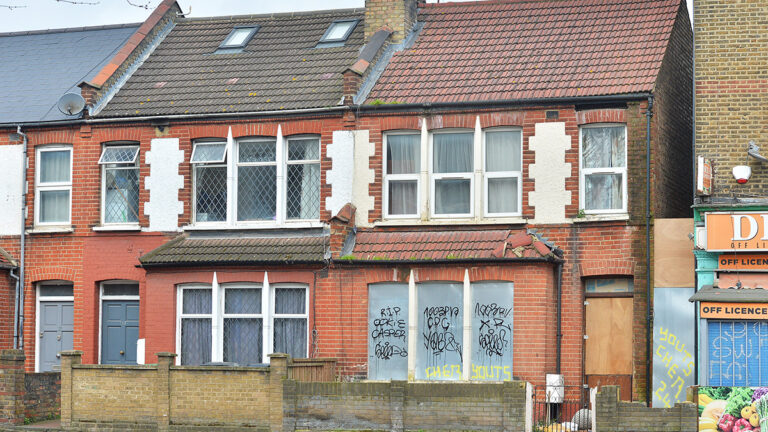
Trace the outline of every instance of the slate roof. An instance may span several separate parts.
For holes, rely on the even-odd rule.
[[[680,0],[495,0],[487,1],[421,5],[417,20],[424,23],[423,29],[411,48],[396,53],[367,98],[367,103],[374,101],[412,103],[468,102],[521,99],[625,94],[652,90],[680,4]]]
[[[338,105],[342,96],[342,72],[354,64],[363,45],[363,9],[338,10],[284,14],[239,16],[198,19],[180,19],[175,27],[97,116],[104,117],[266,111],[329,107]],[[343,47],[314,48],[334,19],[361,19]],[[234,26],[260,25],[260,29],[247,45],[243,52],[231,54],[213,54]]]
[[[324,234],[303,235],[299,234],[282,234],[278,235],[262,234],[249,235],[232,233],[214,234],[200,234],[195,233],[182,235],[138,258],[143,266],[184,266],[210,264],[226,265],[255,264],[273,263],[278,264],[305,263],[322,263],[325,258],[328,242],[328,236]]]
[[[112,58],[138,28],[140,24],[77,28],[29,32],[0,33],[0,78],[0,124],[63,120],[77,118],[77,116],[66,116],[57,109],[56,104],[61,96],[69,92],[80,94],[79,83],[92,79]]]
[[[554,258],[555,254],[554,247],[544,242],[539,237],[524,230],[500,230],[403,231],[357,231],[353,251],[345,258],[351,261],[402,261],[425,260],[468,259],[482,260],[513,259],[531,259]]]

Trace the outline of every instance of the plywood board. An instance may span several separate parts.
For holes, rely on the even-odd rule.
[[[589,298],[586,308],[586,333],[588,337],[585,342],[585,375],[623,375],[632,373],[632,357],[633,297],[620,297],[618,298]]]
[[[688,234],[694,231],[693,219],[654,219],[654,287],[694,287],[695,283],[694,273],[695,265],[693,250],[693,242],[688,238]]]
[[[590,388],[594,388],[596,387],[600,390],[602,386],[611,385],[615,385],[620,387],[619,392],[619,397],[621,401],[632,401],[632,375],[587,375],[587,383]]]

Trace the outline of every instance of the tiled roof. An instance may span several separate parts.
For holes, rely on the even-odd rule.
[[[0,248],[0,269],[16,268],[17,264],[10,255],[4,249]]]
[[[0,78],[0,123],[16,123],[63,120],[74,117],[65,115],[57,109],[56,104],[60,97],[69,92],[80,94],[78,84],[91,79],[108,63],[138,28],[139,24],[10,33],[0,34]]]
[[[139,261],[145,266],[181,266],[209,264],[245,264],[280,263],[284,264],[299,263],[324,262],[328,243],[328,235],[301,235],[297,234],[285,235],[241,236],[226,234],[217,237],[213,235],[192,236],[185,234],[167,243],[140,257]]]
[[[341,258],[353,261],[401,261],[424,260],[466,259],[527,259],[547,257],[554,257],[553,248],[544,243],[539,237],[524,230],[485,230],[423,231],[359,231],[356,236],[354,247],[351,254]]]
[[[97,116],[102,117],[267,111],[328,107],[338,105],[342,96],[342,72],[354,64],[363,45],[363,9],[347,9],[302,13],[225,17],[198,19],[182,19]],[[318,42],[334,20],[361,19],[343,47],[315,48]],[[259,25],[261,27],[241,53],[213,54],[234,27]]]
[[[412,103],[462,102],[623,94],[652,91],[678,9],[681,5],[680,0],[543,0],[537,1],[495,0],[491,1],[432,4],[423,5],[417,19],[425,25],[412,47],[396,53],[367,98],[367,103],[374,101]]]

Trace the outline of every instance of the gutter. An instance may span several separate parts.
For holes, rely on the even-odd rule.
[[[24,302],[25,260],[26,226],[27,198],[26,178],[27,172],[28,137],[22,130],[21,126],[17,124],[17,134],[21,136],[23,141],[22,176],[22,197],[20,245],[20,255],[17,275],[10,274],[16,279],[16,285],[14,331],[14,349],[23,349]]]
[[[651,122],[653,114],[653,95],[649,95],[646,113],[647,124],[646,125],[646,216],[645,220],[646,234],[646,342],[646,400],[647,406],[651,407],[652,387],[651,363],[652,343],[652,338],[653,334],[652,329],[651,304],[652,291],[651,274],[651,238],[650,225],[652,216],[651,207],[651,131]]]
[[[244,117],[275,116],[279,117],[309,114],[329,114],[340,113],[351,110],[361,113],[385,113],[412,110],[447,109],[465,109],[470,110],[511,105],[570,104],[584,103],[589,104],[641,100],[651,97],[651,93],[629,93],[621,95],[587,96],[573,97],[547,98],[513,99],[465,102],[396,104],[338,106],[289,110],[255,111],[232,113],[206,113],[163,115],[155,115],[131,117],[95,118],[41,122],[21,123],[27,127],[36,127],[70,125],[137,122],[156,120],[186,120],[235,119]],[[18,123],[0,123],[0,128],[18,126]]]
[[[468,258],[446,259],[428,259],[406,260],[356,260],[340,259],[332,260],[332,264],[337,264],[343,266],[372,265],[393,265],[416,264],[466,264],[489,263],[505,263],[509,264],[514,263],[555,263],[562,264],[565,260],[555,257],[544,257],[540,258],[523,258],[519,259],[501,258]]]

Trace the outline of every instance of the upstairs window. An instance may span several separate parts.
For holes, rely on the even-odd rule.
[[[72,146],[47,146],[36,149],[37,167],[36,171],[35,222],[40,225],[67,225],[71,224],[72,162]]]
[[[320,139],[312,136],[299,136],[278,141],[274,138],[249,138],[236,141],[233,156],[229,158],[226,142],[196,142],[192,156],[194,187],[194,220],[197,225],[213,222],[231,225],[243,225],[259,223],[280,224],[297,221],[315,221],[319,219],[320,203]],[[227,174],[230,169],[233,174],[230,182]]]
[[[484,168],[485,214],[489,216],[511,216],[520,215],[522,156],[522,134],[520,130],[494,130],[485,132],[484,142],[485,164]]]
[[[588,213],[625,213],[627,209],[627,159],[626,150],[627,146],[625,125],[592,125],[582,127],[580,131],[581,169],[580,187],[581,207]]]
[[[473,212],[473,179],[474,155],[473,132],[440,132],[432,134],[432,171],[431,178],[433,210],[433,216],[471,216]]]
[[[388,217],[417,217],[419,210],[419,179],[421,151],[420,134],[403,132],[404,133],[390,133],[385,136],[385,180],[384,191],[385,213]]]
[[[102,167],[102,224],[137,224],[139,220],[139,170],[138,163],[139,145],[121,143],[117,144],[104,146],[99,162]]]

